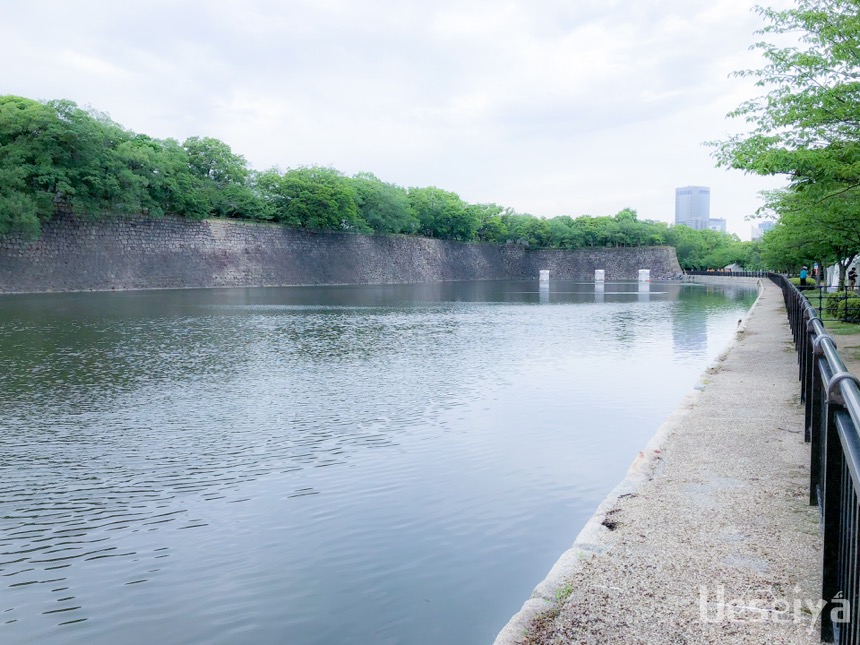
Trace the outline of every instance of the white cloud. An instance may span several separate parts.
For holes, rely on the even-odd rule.
[[[127,78],[128,74],[125,70],[102,59],[70,50],[65,50],[60,53],[58,64],[67,67],[69,73],[81,73],[86,77],[93,78],[96,82],[100,76],[102,80],[111,81]]]
[[[728,217],[732,229],[747,236],[749,227],[740,217],[758,207],[755,191],[769,183],[716,169],[703,142],[744,127],[724,120],[725,113],[756,92],[749,82],[727,77],[732,70],[758,65],[757,55],[747,50],[760,23],[747,6],[734,0],[579,0],[437,1],[369,0],[363,3],[340,0],[207,0],[128,2],[34,0],[5,7],[0,36],[17,63],[0,69],[3,91],[41,99],[68,98],[107,112],[124,126],[159,137],[213,136],[223,139],[258,168],[328,163],[350,174],[365,169],[400,185],[435,185],[456,191],[469,201],[493,201],[539,215],[611,213],[631,205],[644,217],[672,219],[674,187],[690,183],[712,186],[712,215]]]

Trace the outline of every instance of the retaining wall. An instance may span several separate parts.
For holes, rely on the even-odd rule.
[[[47,224],[39,240],[28,242],[13,236],[0,238],[0,293],[102,290],[339,284],[406,283],[488,279],[536,279],[540,269],[549,269],[552,279],[593,279],[594,269],[605,269],[607,280],[637,279],[639,269],[650,268],[652,280],[671,278],[681,274],[674,249],[666,247],[617,248],[584,250],[531,250],[522,245],[474,244],[408,236],[374,236],[289,229],[277,225],[225,220],[195,221],[177,218],[124,217],[96,223],[66,216]]]

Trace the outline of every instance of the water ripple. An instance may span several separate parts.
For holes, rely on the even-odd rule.
[[[596,304],[592,285],[568,285],[542,306],[534,285],[481,285],[61,295],[4,299],[0,315],[0,444],[0,640],[7,642],[150,642],[166,636],[181,641],[327,642],[445,642],[454,633],[474,641],[490,638],[545,571],[601,496],[621,476],[635,453],[730,335],[750,296],[672,286],[643,300],[640,293],[621,294]],[[625,384],[626,401],[618,401],[619,384]]]

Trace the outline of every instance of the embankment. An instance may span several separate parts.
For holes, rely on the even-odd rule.
[[[168,217],[157,219],[129,216],[96,223],[66,216],[46,225],[40,240],[29,242],[13,237],[0,238],[0,293],[106,290],[338,284],[378,284],[493,279],[535,279],[540,269],[549,269],[554,279],[592,279],[595,269],[605,269],[607,280],[637,279],[638,269],[649,268],[653,281],[681,274],[674,249],[667,247],[614,248],[569,250],[532,250],[524,246],[466,243],[407,236],[373,236],[289,229],[276,225],[226,220],[194,221]]]
[[[495,645],[534,645],[546,643],[669,643],[814,643],[819,642],[814,613],[798,610],[800,598],[817,599],[821,588],[819,518],[817,509],[808,505],[809,447],[803,443],[803,408],[797,403],[796,353],[785,346],[791,339],[780,289],[764,278],[757,301],[738,327],[735,338],[635,459],[623,481],[609,495],[520,610],[496,637]],[[695,276],[689,281],[706,284],[734,284],[761,280],[754,278]],[[716,598],[717,591],[730,601],[723,603]],[[768,610],[772,604],[789,610]]]

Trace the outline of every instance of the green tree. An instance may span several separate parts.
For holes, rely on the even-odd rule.
[[[708,268],[705,259],[707,252],[704,241],[698,231],[684,225],[677,225],[669,229],[668,244],[675,248],[680,266],[686,270],[698,270]]]
[[[790,34],[798,36],[798,46],[777,46],[765,40],[753,46],[761,52],[766,62],[764,68],[737,72],[738,76],[755,78],[758,86],[770,89],[762,96],[745,102],[729,116],[743,118],[754,126],[751,132],[737,135],[718,145],[716,156],[720,165],[741,169],[763,175],[787,174],[793,183],[806,183],[812,180],[828,180],[856,185],[860,175],[857,163],[857,147],[860,142],[860,69],[858,65],[860,46],[860,4],[855,0],[797,0],[796,8],[781,11],[760,7],[755,8],[768,24],[757,33],[769,37]]]
[[[187,138],[183,145],[188,155],[188,163],[194,175],[211,180],[217,186],[222,187],[232,184],[244,184],[248,177],[247,163],[244,157],[233,153],[229,145],[217,139],[206,137],[202,138],[196,136]]]
[[[500,216],[502,221],[508,232],[508,238],[512,241],[537,247],[548,247],[552,239],[552,229],[549,221],[529,214],[521,214],[511,213]]]
[[[663,245],[667,244],[668,226],[665,222],[646,220],[641,223],[643,228],[643,233],[642,233],[644,244],[649,246],[658,245]]]
[[[744,118],[752,127],[751,131],[715,144],[717,164],[761,175],[782,175],[788,178],[788,189],[771,195],[769,206],[781,216],[789,215],[777,235],[765,236],[765,246],[777,243],[779,247],[764,255],[774,261],[787,262],[787,244],[800,248],[816,249],[814,253],[831,256],[835,253],[853,255],[860,247],[846,248],[839,243],[842,232],[860,227],[860,212],[850,206],[860,198],[860,57],[860,4],[855,0],[797,0],[796,8],[780,11],[759,7],[755,9],[767,22],[759,33],[767,38],[755,45],[767,62],[762,69],[739,72],[739,76],[754,78],[766,92],[761,96],[744,103],[729,116]],[[797,46],[778,46],[767,40],[788,34],[797,36]],[[830,249],[822,248],[821,244],[834,244]]]
[[[478,221],[478,228],[476,232],[476,239],[484,242],[499,243],[504,243],[508,238],[508,231],[502,219],[502,215],[512,210],[492,203],[488,204],[475,204],[468,207],[472,212],[472,214]]]
[[[208,210],[211,215],[225,217],[267,218],[260,200],[250,184],[251,174],[245,158],[241,155],[233,153],[229,145],[217,139],[209,137],[200,138],[195,136],[187,139],[182,145],[188,156],[188,165],[192,175],[196,180],[193,190],[198,193],[198,199],[203,199],[208,205]]]
[[[583,238],[581,232],[577,227],[576,222],[572,217],[565,215],[553,217],[548,221],[550,232],[550,246],[558,248],[577,248],[583,245]]]
[[[639,221],[636,210],[628,207],[620,211],[614,216],[619,228],[619,235],[618,239],[621,244],[628,246],[649,246],[665,244],[667,225],[663,222],[656,222],[648,220]]]
[[[762,271],[770,269],[763,256],[763,244],[761,240],[756,240],[752,241],[745,241],[740,243],[742,258],[738,263],[746,270],[751,271]]]
[[[359,232],[366,232],[370,230],[367,224],[359,216],[354,185],[341,172],[332,168],[313,166],[288,170],[282,175],[273,169],[259,175],[257,182],[267,204],[267,208],[276,221],[291,226],[319,230],[337,230]]]
[[[840,268],[840,283],[844,283],[845,271],[860,251],[860,203],[849,191],[823,198],[820,194],[827,189],[813,183],[801,188],[770,191],[766,194],[767,208],[781,214],[775,227],[764,236],[764,256],[777,268],[792,270],[804,264],[808,265],[817,260],[821,266],[838,264]]]
[[[51,150],[47,149],[39,133],[47,129],[58,129],[56,114],[46,106],[35,101],[14,96],[2,96],[0,100],[0,234],[17,232],[35,237],[40,228],[40,221],[54,215],[54,199],[59,187],[68,187],[68,181],[64,176],[54,174]]]
[[[616,214],[614,218],[618,225],[618,241],[620,245],[629,246],[641,246],[643,241],[643,236],[644,230],[639,221],[636,210],[628,207],[623,209]]]
[[[583,215],[574,220],[575,229],[577,238],[581,241],[581,246],[586,247],[595,247],[600,245],[602,236],[601,229],[601,225],[599,219],[589,215]]]
[[[542,219],[495,204],[469,204],[452,192],[433,187],[405,189],[362,172],[349,179],[336,169],[315,166],[256,172],[224,142],[210,137],[190,137],[181,144],[173,139],[162,140],[129,131],[96,110],[83,110],[70,101],[38,102],[12,95],[0,97],[0,235],[14,231],[37,236],[42,222],[54,216],[59,207],[95,217],[123,212],[203,218],[210,216],[273,219],[286,225],[320,230],[389,233],[416,233],[444,239],[504,243],[514,241],[537,247],[575,248],[582,247],[664,244],[669,236],[665,223],[639,221],[635,210],[627,207],[611,217],[561,217]],[[694,255],[700,263],[713,249],[697,238],[693,241],[701,247]]]
[[[4,206],[0,222],[0,233],[17,230],[37,234],[41,222],[53,216],[57,205],[63,205],[79,213],[96,215],[109,211],[128,211],[140,208],[140,187],[126,170],[116,152],[117,147],[132,135],[104,116],[83,110],[71,101],[54,101],[42,103],[15,96],[2,96],[0,100],[0,201]]]
[[[666,229],[666,242],[675,248],[679,263],[684,270],[702,270],[710,268],[718,269],[734,263],[742,264],[746,257],[746,249],[736,235],[708,229],[700,230],[693,229],[685,225],[677,225]]]
[[[411,208],[409,198],[405,189],[396,185],[384,182],[371,173],[359,173],[353,177],[352,181],[356,195],[355,199],[359,215],[374,232],[387,234],[394,233],[415,233],[418,228],[418,220]]]
[[[147,173],[149,193],[156,210],[149,209],[150,214],[158,215],[158,211],[198,219],[209,216],[211,212],[211,201],[207,185],[191,170],[186,149],[175,140],[170,138],[160,141],[140,135],[143,139],[137,145],[151,147],[151,153],[147,153],[148,160]]]
[[[463,241],[470,241],[474,239],[480,224],[479,218],[476,212],[467,208],[467,204],[455,193],[434,187],[408,188],[408,196],[412,210],[419,222],[419,233],[431,237]]]
[[[616,246],[626,245],[627,239],[620,223],[616,218],[605,216],[594,217],[586,215],[576,218],[574,222],[579,235],[583,242],[583,246],[593,247]]]

